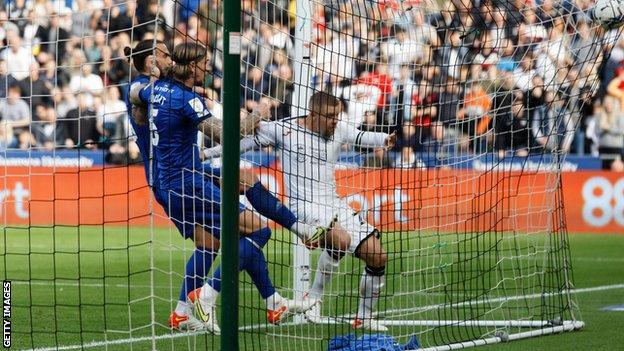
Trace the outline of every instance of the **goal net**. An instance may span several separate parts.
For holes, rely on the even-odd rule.
[[[240,305],[217,307],[239,310],[239,340],[241,349],[281,350],[326,349],[353,332],[356,338],[382,332],[409,349],[455,349],[579,329],[583,326],[572,294],[574,286],[562,196],[561,172],[569,167],[565,155],[584,146],[584,136],[577,131],[597,99],[602,99],[611,73],[609,55],[620,39],[620,30],[603,28],[590,18],[591,1],[416,1],[243,0],[241,24],[240,116],[244,121],[258,105],[270,105],[267,127],[276,136],[275,145],[259,147],[241,155],[240,169],[254,175],[303,221],[311,225],[330,226],[321,219],[338,217],[333,230],[346,229],[350,250],[309,249],[291,232],[271,221],[272,237],[263,250],[275,289],[286,298],[309,300],[323,251],[342,257],[333,272],[322,271],[326,283],[311,314],[297,315],[278,325],[267,323],[266,304],[245,272],[240,274]],[[154,40],[147,52],[155,57],[159,40],[171,51],[183,41],[205,44],[210,59],[202,86],[212,117],[223,117],[223,1],[76,1],[14,1],[0,6],[0,39],[6,44],[0,53],[0,137],[2,196],[1,271],[10,288],[12,345],[18,349],[204,350],[219,349],[220,337],[209,333],[172,331],[167,320],[176,306],[187,263],[196,250],[192,240],[185,240],[150,190],[153,159],[144,165],[125,104],[130,82],[140,74],[123,51],[143,40]],[[355,132],[342,140],[311,122],[310,98],[321,91],[341,100],[340,127]],[[366,133],[396,134],[394,146],[364,142]],[[218,179],[219,158],[205,160],[205,179]],[[197,135],[197,150],[213,148],[219,138]],[[336,194],[332,202],[316,194],[328,189]],[[355,321],[364,305],[371,313]],[[219,258],[205,274],[214,275]],[[242,192],[241,201],[255,211]],[[360,228],[377,228],[363,234]]]

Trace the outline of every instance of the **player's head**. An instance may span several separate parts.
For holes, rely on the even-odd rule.
[[[166,45],[161,41],[155,41],[151,39],[140,41],[133,50],[129,47],[124,47],[124,53],[128,59],[132,59],[135,68],[140,72],[144,74],[150,74],[151,66],[154,62],[161,73],[169,70],[172,65],[171,55]]]
[[[173,51],[172,57],[174,64],[171,70],[171,73],[174,78],[180,81],[186,81],[193,77],[193,84],[198,85],[203,85],[204,78],[209,64],[209,59],[207,53],[207,49],[204,45],[193,42],[187,42],[176,45]]]
[[[322,92],[315,92],[309,100],[309,105],[310,113],[307,118],[311,119],[311,125],[317,133],[325,137],[333,135],[341,113],[343,109],[342,102],[336,97],[328,93]]]

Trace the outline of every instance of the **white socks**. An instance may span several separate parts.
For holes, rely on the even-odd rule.
[[[290,230],[298,236],[301,240],[305,242],[309,239],[316,234],[317,228],[300,221],[296,221],[292,226]]]
[[[362,275],[359,288],[360,296],[357,317],[361,319],[370,318],[372,317],[372,312],[378,301],[380,293],[380,291],[384,285],[385,279],[384,272],[385,268],[377,268],[373,270],[368,267],[366,268]]]
[[[216,304],[216,301],[219,295],[219,292],[218,292],[208,284],[206,283],[201,289],[199,298],[203,300],[205,302],[214,305]]]
[[[330,255],[326,250],[323,250],[319,258],[317,266],[317,270],[315,276],[314,282],[311,289],[309,293],[310,298],[317,299],[321,299],[325,286],[331,279],[334,272],[338,269],[341,260],[337,260]]]
[[[174,312],[179,316],[189,316],[191,313],[191,307],[189,303],[184,301],[178,301]]]
[[[283,298],[278,292],[275,292],[274,294],[265,299],[265,302],[267,310],[276,310],[277,308],[280,304]]]

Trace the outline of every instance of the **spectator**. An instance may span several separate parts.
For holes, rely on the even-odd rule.
[[[122,31],[128,35],[134,23],[134,17],[136,9],[136,2],[132,1],[125,2],[125,12],[121,12],[121,6],[113,6],[110,12],[109,31],[115,33],[119,33]]]
[[[347,103],[347,117],[345,120],[357,128],[364,122],[365,114],[370,113],[376,116],[378,102],[381,91],[378,87],[364,84],[357,84],[346,87],[341,95]]]
[[[104,96],[104,104],[97,110],[97,127],[98,131],[101,135],[115,143],[119,143],[123,144],[128,135],[127,131],[128,127],[127,122],[127,109],[125,103],[120,98],[120,93],[118,87],[114,86],[108,87]]]
[[[29,104],[34,116],[35,109],[39,106],[43,106],[46,108],[51,108],[53,103],[51,96],[51,84],[45,80],[41,78],[40,65],[36,61],[30,64],[30,75],[19,82],[21,90],[22,96]]]
[[[77,11],[71,12],[71,36],[79,38],[83,38],[88,35],[92,35],[92,32],[90,28],[90,23],[91,15],[92,11],[90,11],[87,0],[76,0],[77,7]]]
[[[399,78],[400,74],[400,65],[423,59],[425,57],[430,57],[429,55],[425,56],[425,48],[424,44],[416,42],[409,37],[404,28],[398,26],[394,27],[395,37],[387,42],[381,44],[381,50],[382,58],[389,63],[387,64],[391,67],[389,71],[390,75],[394,78]]]
[[[603,106],[603,110],[598,113],[597,124],[597,130],[599,149],[600,155],[611,156],[624,156],[624,113],[618,101],[611,97],[605,97]]]
[[[472,147],[472,149],[478,153],[482,153],[487,150],[484,137],[489,130],[491,119],[490,113],[491,104],[491,100],[486,91],[479,85],[474,84],[466,92],[464,99],[463,106],[457,113],[457,119],[458,121],[456,126],[461,134],[460,144],[464,152],[468,152],[468,147]]]
[[[0,58],[7,63],[7,72],[17,80],[21,80],[29,76],[29,67],[35,60],[30,47],[22,45],[22,40],[18,32],[10,31],[7,34],[7,41],[8,47],[3,50],[0,54]]]
[[[42,40],[42,45],[41,50],[47,53],[54,58],[58,57],[61,58],[65,56],[66,52],[66,42],[69,40],[70,36],[69,32],[60,26],[60,20],[59,15],[54,11],[50,16],[48,27],[39,28],[40,33],[39,36]]]
[[[80,73],[72,76],[70,81],[69,86],[72,92],[76,94],[81,93],[85,93],[88,100],[89,105],[93,105],[93,97],[98,96],[102,93],[104,89],[104,85],[101,77],[93,73],[93,66],[90,64],[85,64],[81,66]]]
[[[0,150],[3,151],[7,149],[14,148],[16,145],[16,140],[11,123],[3,119],[0,122]]]
[[[268,91],[268,82],[267,78],[259,67],[253,66],[249,66],[247,73],[241,76],[241,105],[245,107],[247,110],[252,111],[260,100]]]
[[[512,151],[518,156],[525,156],[529,153],[530,139],[530,134],[529,125],[527,117],[527,110],[524,101],[523,93],[517,92],[513,94],[512,103],[506,118],[500,121],[500,125],[497,124],[496,143],[496,147],[499,151],[499,155],[503,155],[505,151]]]
[[[57,134],[56,136],[57,144],[69,148],[78,147],[82,147],[90,149],[97,149],[100,136],[96,128],[97,122],[97,113],[89,103],[89,98],[87,93],[81,92],[77,94],[77,107],[67,112],[67,115],[57,121]]]
[[[614,98],[618,99],[620,106],[624,106],[624,69],[620,68],[620,69],[616,71],[616,75],[612,81],[608,84],[607,89],[607,93]]]
[[[53,150],[55,147],[55,136],[56,130],[54,109],[44,107],[43,105],[37,105],[34,113],[31,128],[34,138],[40,146],[47,150]]]
[[[17,135],[28,128],[31,122],[31,112],[30,107],[21,97],[21,90],[19,85],[13,85],[8,88],[7,100],[0,101],[0,115],[4,121],[7,121],[13,129],[16,135]]]
[[[0,99],[6,98],[7,94],[7,89],[6,89],[8,86],[12,86],[17,84],[17,80],[11,75],[7,74],[7,64],[5,60],[0,59]]]
[[[13,31],[11,32],[19,33],[19,28],[16,24],[9,20],[8,14],[4,11],[0,11],[0,44],[6,40],[7,38],[7,33]]]
[[[395,109],[394,112],[394,121],[410,121],[412,118],[412,112],[411,107],[414,102],[415,95],[418,96],[418,86],[412,78],[412,71],[409,65],[405,64],[401,66],[399,77],[393,80],[391,104]]]
[[[26,0],[14,0],[8,8],[9,10],[9,18],[14,19],[19,29],[19,33],[23,33],[24,29],[28,23],[28,10]]]

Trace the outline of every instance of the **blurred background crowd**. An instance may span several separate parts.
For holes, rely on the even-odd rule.
[[[400,139],[392,153],[370,150],[370,166],[418,167],[424,155],[469,155],[491,153],[498,156],[556,153],[602,156],[607,167],[621,170],[624,151],[624,42],[615,30],[608,32],[593,25],[584,12],[591,4],[591,0],[451,0],[429,1],[355,0],[319,0],[311,2],[312,33],[309,41],[311,76],[308,88],[331,92],[345,101],[345,119],[363,130],[396,130]],[[219,31],[221,0],[181,0],[175,1],[135,0],[6,0],[0,4],[0,149],[36,149],[81,148],[105,150],[108,162],[123,163],[140,158],[127,122],[124,100],[129,79],[136,75],[123,54],[123,48],[146,38],[164,39],[170,48],[183,40],[198,40],[209,45],[211,64],[205,83],[208,106],[216,117],[222,118],[220,103],[222,35]],[[242,0],[243,38],[241,74],[241,118],[259,103],[269,103],[275,120],[290,116],[297,78],[295,70],[295,0]]]

